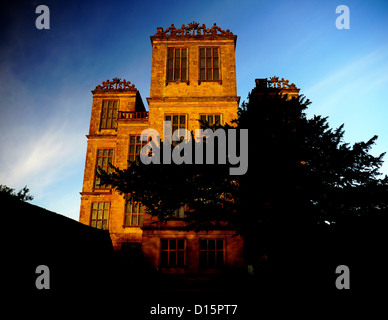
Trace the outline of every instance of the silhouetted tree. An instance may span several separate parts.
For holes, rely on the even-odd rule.
[[[171,164],[167,165],[152,164],[146,165],[138,161],[129,163],[129,167],[120,171],[117,167],[111,175],[100,171],[101,178],[134,201],[140,201],[146,206],[149,213],[163,220],[168,219],[176,209],[186,203],[191,209],[186,219],[193,226],[213,224],[217,220],[231,221],[243,235],[257,235],[257,230],[264,226],[268,229],[266,222],[276,224],[332,223],[349,215],[359,215],[386,212],[388,207],[388,177],[379,178],[383,155],[375,157],[368,152],[378,137],[372,137],[369,141],[356,143],[352,147],[343,141],[343,125],[336,129],[331,129],[326,118],[319,116],[307,119],[305,111],[311,102],[302,96],[290,99],[279,94],[265,95],[257,95],[254,88],[239,110],[238,119],[232,122],[240,129],[249,129],[249,168],[247,174],[240,176],[229,176],[228,163],[224,165]],[[227,124],[216,128],[228,129],[231,125]]]
[[[21,201],[29,201],[34,199],[34,198],[29,192],[29,190],[26,185],[23,189],[22,189],[17,192],[14,191],[16,190],[5,185],[0,185],[0,195],[3,197],[12,197],[17,199]]]

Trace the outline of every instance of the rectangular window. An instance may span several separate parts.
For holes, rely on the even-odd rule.
[[[125,209],[125,213],[124,226],[128,227],[129,226],[142,226],[143,224],[143,219],[144,207],[142,203],[136,202],[129,202],[129,200],[126,204]]]
[[[220,125],[221,123],[221,115],[219,114],[209,114],[205,115],[200,115],[200,120],[206,122],[211,126],[216,125]],[[208,128],[206,127],[201,123],[200,122],[201,130],[202,128],[204,130]]]
[[[103,100],[102,105],[101,120],[100,125],[100,129],[115,129],[117,128],[118,106],[118,100]]]
[[[177,129],[187,129],[187,116],[185,115],[180,114],[177,114],[173,115],[165,115],[165,121],[170,121],[171,123],[171,137]],[[172,141],[172,144],[175,145],[179,143],[178,141]]]
[[[92,204],[91,219],[90,225],[93,227],[104,230],[108,230],[108,219],[110,206],[109,202],[93,202]]]
[[[180,207],[174,211],[174,217],[180,219],[184,218],[185,216],[185,206],[182,206]]]
[[[141,141],[140,139],[140,135],[132,135],[130,136],[129,149],[129,155],[128,160],[132,162],[138,159],[139,159],[140,154],[143,146],[147,144],[147,142],[145,141]]]
[[[166,267],[171,267],[184,266],[186,262],[186,258],[185,254],[186,250],[186,246],[185,239],[161,239],[161,266]]]
[[[187,81],[187,48],[168,48],[167,57],[167,78],[166,76],[167,81]]]
[[[224,239],[199,239],[199,263],[201,267],[207,267],[211,268],[218,267],[222,267],[224,264]]]
[[[97,188],[103,189],[104,188],[111,188],[111,185],[109,185],[101,184],[100,178],[97,175],[97,168],[99,168],[103,170],[108,173],[112,173],[112,169],[109,165],[109,163],[113,164],[113,149],[98,149],[97,152],[96,170],[95,175],[95,182],[94,187]]]
[[[200,48],[199,51],[200,64],[199,67],[200,75],[199,77],[200,81],[216,81],[220,80],[219,59],[219,48]]]

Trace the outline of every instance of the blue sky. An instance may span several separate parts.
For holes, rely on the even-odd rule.
[[[32,203],[78,220],[86,150],[86,136],[88,132],[92,98],[91,90],[103,81],[117,77],[128,79],[140,90],[144,103],[149,95],[152,50],[149,37],[155,33],[157,27],[179,26],[194,21],[210,26],[215,22],[223,29],[228,29],[238,36],[236,54],[238,95],[244,100],[254,85],[254,79],[275,76],[284,77],[297,85],[312,103],[307,113],[309,117],[318,114],[329,117],[329,123],[333,128],[345,123],[345,142],[367,141],[376,133],[379,137],[371,153],[376,155],[388,150],[388,101],[386,97],[388,85],[388,1],[243,1],[150,1],[74,1],[46,0],[42,2],[32,1],[17,1],[2,7],[0,22],[0,183],[18,189],[27,184],[35,198]],[[50,8],[50,30],[39,30],[34,26],[37,15],[34,10],[41,3]],[[335,25],[337,5],[346,4],[350,10],[350,29],[338,30]],[[388,175],[388,156],[382,170]]]

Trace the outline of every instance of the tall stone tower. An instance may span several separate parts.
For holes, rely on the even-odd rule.
[[[210,28],[193,22],[178,29],[173,25],[166,29],[158,28],[156,34],[151,36],[152,52],[151,87],[147,113],[137,89],[127,81],[116,78],[111,81],[107,80],[93,90],[93,101],[85,168],[83,188],[81,198],[80,222],[109,231],[115,250],[122,250],[129,247],[138,247],[153,267],[167,273],[213,273],[228,269],[240,269],[243,265],[243,239],[235,235],[235,231],[228,228],[196,232],[184,230],[185,222],[181,220],[187,207],[177,208],[175,217],[165,223],[160,223],[147,214],[142,204],[128,202],[108,185],[102,185],[96,174],[97,168],[110,171],[108,163],[123,169],[139,155],[144,142],[140,142],[140,133],[147,128],[153,128],[163,135],[163,121],[171,121],[172,133],[175,129],[183,128],[193,131],[201,127],[199,119],[206,120],[211,124],[220,124],[229,123],[237,117],[239,99],[236,86],[235,50],[237,36],[214,25]]]

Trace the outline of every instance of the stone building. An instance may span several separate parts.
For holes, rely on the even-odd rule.
[[[173,131],[177,128],[184,128],[193,131],[200,128],[199,118],[212,123],[229,123],[237,117],[239,99],[236,86],[235,50],[237,36],[214,25],[210,28],[196,23],[191,23],[178,29],[173,25],[165,30],[158,28],[156,34],[151,37],[152,53],[151,86],[147,112],[142,100],[139,91],[128,81],[117,78],[104,82],[93,90],[93,100],[87,148],[83,187],[81,194],[80,222],[97,228],[109,230],[113,245],[116,250],[122,250],[128,247],[140,247],[148,262],[155,268],[167,273],[212,273],[227,269],[240,269],[244,266],[243,257],[243,239],[235,235],[235,231],[228,228],[198,232],[183,230],[184,223],[181,219],[185,213],[185,207],[178,209],[175,218],[165,223],[156,223],[145,211],[141,203],[129,203],[108,185],[101,184],[96,174],[97,167],[110,171],[108,162],[122,169],[128,167],[128,160],[134,160],[140,153],[141,147],[145,142],[140,142],[140,133],[148,127],[163,133],[163,120],[171,121]]]
[[[141,142],[140,135],[143,130],[149,128],[156,129],[159,133],[163,133],[163,121],[171,121],[172,131],[178,128],[184,128],[193,131],[201,126],[199,119],[206,120],[211,124],[224,124],[236,119],[240,97],[237,96],[235,58],[236,36],[228,30],[224,31],[215,24],[211,28],[195,23],[191,23],[178,29],[173,25],[165,30],[158,28],[156,33],[150,37],[152,46],[152,62],[150,95],[147,99],[148,107],[147,111],[138,90],[128,81],[115,78],[111,81],[107,80],[93,90],[93,101],[87,147],[83,187],[81,194],[80,222],[98,228],[108,230],[115,250],[138,247],[153,267],[167,273],[212,273],[224,270],[242,269],[244,265],[243,254],[243,239],[235,234],[235,230],[228,228],[197,232],[184,230],[183,218],[187,208],[183,207],[176,211],[176,217],[165,223],[156,222],[146,212],[141,203],[127,203],[124,197],[107,185],[102,184],[96,174],[97,167],[109,171],[108,162],[121,169],[127,168],[128,162],[139,156],[141,148],[147,142]],[[264,85],[272,88],[280,82],[288,86],[288,81],[279,82],[277,78],[273,81],[257,79],[256,86],[260,88]]]

